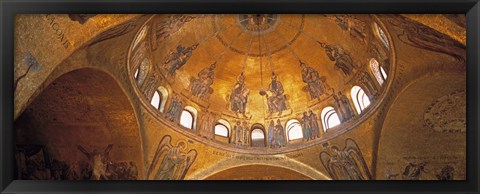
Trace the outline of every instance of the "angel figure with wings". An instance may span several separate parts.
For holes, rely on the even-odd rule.
[[[147,178],[157,180],[181,180],[185,177],[186,173],[196,158],[197,154],[196,150],[192,149],[187,153],[182,152],[186,149],[186,143],[183,141],[179,141],[175,147],[171,143],[171,139],[172,139],[170,135],[165,135],[160,142],[148,171]]]
[[[351,139],[346,139],[344,150],[340,150],[338,147],[334,146],[330,147],[331,153],[330,155],[327,151],[320,152],[320,159],[323,165],[330,175],[333,180],[370,180],[371,176],[367,166],[364,160],[360,150],[355,142]]]

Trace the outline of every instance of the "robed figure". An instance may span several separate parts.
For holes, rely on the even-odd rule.
[[[242,132],[242,145],[246,146],[250,145],[249,139],[250,134],[249,127],[247,121],[243,121],[242,126],[243,131]]]
[[[185,47],[181,45],[177,46],[176,50],[175,51],[171,51],[165,60],[163,66],[166,69],[169,76],[173,75],[173,74],[185,64],[192,55],[193,51],[197,48],[198,44],[196,44],[190,47]]]
[[[234,133],[232,137],[232,141],[231,142],[237,146],[235,147],[240,147],[242,144],[243,126],[241,124],[241,123],[238,119],[236,123],[234,126]]]
[[[275,126],[274,130],[274,134],[273,145],[276,147],[284,147],[286,143],[284,133],[284,129],[282,125],[281,124],[280,119],[277,119],[277,124]]]
[[[371,180],[371,175],[361,152],[358,146],[353,139],[347,139],[345,142],[345,146],[343,150],[340,150],[338,147],[334,146],[330,147],[330,152],[326,151],[322,151],[320,154],[320,159],[323,165],[333,180]]]
[[[274,73],[272,76],[272,80],[269,86],[269,93],[267,93],[267,101],[268,109],[270,113],[274,113],[279,112],[280,115],[282,111],[283,111],[287,109],[286,101],[286,97],[284,94],[284,90],[283,86],[281,82],[277,80],[277,77]]]
[[[156,50],[158,46],[158,44],[162,42],[167,38],[181,29],[181,27],[195,18],[195,16],[183,15],[173,14],[175,15],[170,15],[166,18],[165,18],[160,21],[159,22],[157,18],[152,21],[152,25],[151,42],[152,50]]]
[[[233,112],[238,113],[245,114],[246,110],[246,106],[248,99],[249,91],[250,90],[246,87],[244,74],[243,73],[237,78],[237,82],[232,90],[232,92],[229,99],[230,103],[230,108]]]
[[[344,95],[339,91],[338,94],[338,96],[343,107],[346,119],[349,119],[353,117],[354,115],[353,109],[350,103],[350,100]]]
[[[213,88],[209,87],[213,84],[214,76],[214,70],[216,66],[216,64],[214,63],[210,65],[210,67],[202,69],[198,74],[198,78],[195,78],[191,80],[190,89],[192,94],[202,99],[206,99],[212,92],[213,94]]]
[[[171,136],[167,135],[162,138],[157,148],[151,164],[147,172],[147,179],[160,180],[183,180],[188,170],[197,157],[197,153],[195,149],[191,149],[186,153],[186,143],[182,141],[179,141],[176,146],[171,144]]]
[[[312,139],[313,137],[312,132],[313,128],[312,124],[311,119],[307,114],[307,112],[304,112],[303,115],[301,122],[302,129],[303,133],[303,138],[308,141]]]
[[[203,113],[200,120],[201,122],[199,129],[199,135],[208,139],[213,139],[214,137],[214,133],[215,115],[211,112],[210,112],[207,110],[205,110],[204,115]]]
[[[275,133],[274,131],[275,127],[274,122],[275,121],[271,120],[268,128],[268,137],[267,142],[268,140],[268,145],[270,145],[270,147],[274,147],[274,139]]]
[[[327,55],[330,60],[335,62],[335,69],[340,69],[343,73],[346,76],[350,75],[352,72],[354,68],[354,64],[349,54],[342,48],[338,46],[333,45],[329,45],[324,43],[319,42],[319,43],[324,49]]]
[[[309,118],[311,123],[312,129],[312,138],[319,138],[320,136],[320,127],[318,122],[318,118],[317,115],[310,110],[309,113]]]
[[[326,79],[325,77],[320,77],[319,73],[314,69],[310,67],[303,63],[300,64],[302,71],[302,78],[303,82],[307,84],[307,85],[304,89],[309,92],[310,95],[312,99],[318,98],[325,93],[326,93],[326,87],[325,83]]]
[[[171,121],[176,121],[180,118],[182,110],[183,110],[183,103],[182,103],[180,98],[178,95],[174,95],[168,109],[166,113],[166,117]]]

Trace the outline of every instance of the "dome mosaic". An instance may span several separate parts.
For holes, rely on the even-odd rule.
[[[181,133],[217,146],[237,151],[263,150],[255,147],[265,147],[276,148],[279,152],[313,144],[318,144],[348,130],[362,121],[382,100],[392,79],[389,75],[394,71],[394,60],[388,33],[375,15],[325,15],[227,14],[225,15],[155,15],[145,22],[132,42],[129,57],[129,67],[132,84],[137,85],[139,98],[143,99],[149,110],[159,118],[181,126]],[[283,137],[281,141],[273,143],[274,137]]]

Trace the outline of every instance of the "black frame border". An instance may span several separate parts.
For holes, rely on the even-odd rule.
[[[0,79],[2,83],[0,94],[0,139],[0,193],[103,193],[261,193],[389,193],[422,193],[426,192],[447,193],[479,193],[479,177],[478,161],[480,161],[478,123],[480,107],[478,103],[479,93],[479,80],[480,72],[478,67],[480,51],[480,5],[479,0],[301,0],[244,0],[240,1],[230,0],[143,0],[139,1],[129,0],[23,0],[0,0],[1,28],[0,35],[1,39],[0,52],[1,65],[0,72]],[[37,181],[13,180],[14,155],[13,148],[13,50],[13,23],[16,14],[53,13],[187,13],[259,13],[374,13],[379,14],[390,13],[394,14],[423,13],[427,14],[440,13],[462,13],[467,15],[467,181],[367,181],[363,182],[345,181],[190,181]]]

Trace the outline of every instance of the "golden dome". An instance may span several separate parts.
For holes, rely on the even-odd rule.
[[[230,126],[234,126],[237,121],[246,121],[248,125],[259,124],[266,130],[270,121],[280,119],[283,124],[292,119],[300,120],[305,112],[311,111],[320,119],[324,107],[335,107],[340,121],[358,120],[362,111],[355,111],[353,102],[342,107],[341,98],[351,98],[351,89],[358,85],[373,104],[379,102],[381,94],[386,91],[383,82],[391,70],[392,63],[387,31],[382,29],[380,21],[373,15],[288,15],[266,14],[227,14],[225,15],[156,15],[147,20],[139,31],[131,44],[129,64],[133,83],[141,86],[144,93],[141,98],[150,101],[155,88],[160,87],[165,89],[169,96],[178,96],[179,101],[194,108],[195,115],[199,112],[211,112],[216,118],[228,121]],[[372,71],[372,63],[382,67],[382,71]],[[383,73],[384,77],[377,81],[375,73]],[[163,112],[168,112],[168,107],[163,107]],[[138,60],[147,55],[143,61]]]

